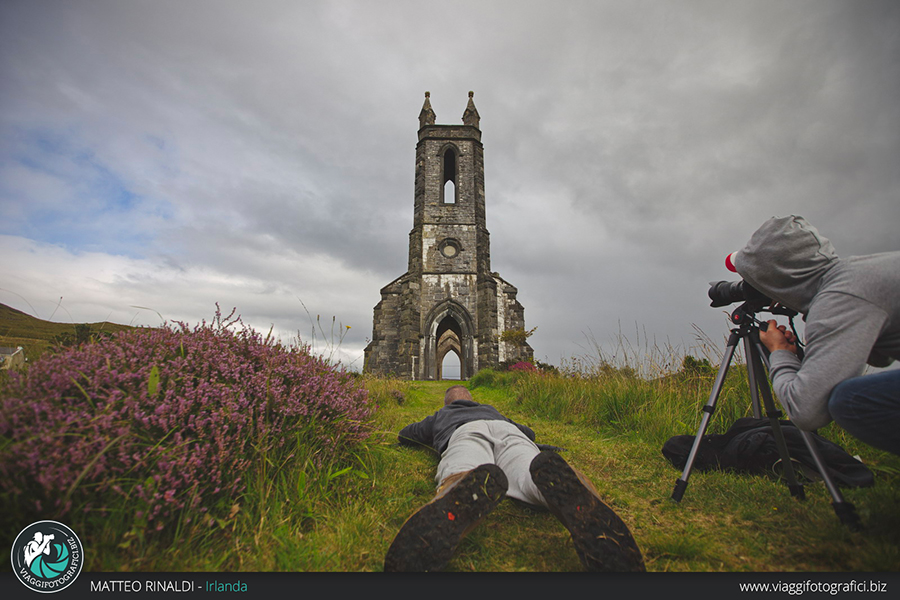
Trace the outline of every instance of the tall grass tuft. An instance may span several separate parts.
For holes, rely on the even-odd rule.
[[[611,435],[625,434],[660,444],[673,435],[696,433],[702,414],[701,409],[709,398],[717,370],[708,359],[685,355],[670,347],[638,350],[620,335],[613,354],[607,353],[591,338],[594,354],[575,358],[565,362],[558,371],[521,371],[513,373],[484,370],[472,377],[472,387],[513,387],[521,406],[537,415],[563,422],[584,424]],[[737,419],[751,414],[751,398],[745,365],[738,363],[731,366],[718,399],[710,431],[723,430]],[[707,357],[715,354],[705,343],[700,352]]]

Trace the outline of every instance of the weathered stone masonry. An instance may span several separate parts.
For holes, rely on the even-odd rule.
[[[490,244],[485,215],[484,167],[479,116],[470,91],[462,125],[437,125],[428,92],[419,119],[420,125],[416,150],[414,221],[409,237],[408,272],[381,289],[381,301],[375,306],[372,342],[365,349],[365,371],[420,380],[441,379],[441,365],[447,352],[454,352],[460,357],[461,379],[468,379],[480,368],[493,367],[504,361],[533,359],[530,345],[501,341],[500,336],[505,330],[524,329],[524,309],[516,299],[517,289],[490,270]]]

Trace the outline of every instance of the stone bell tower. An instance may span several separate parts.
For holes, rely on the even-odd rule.
[[[479,369],[498,366],[502,361],[532,360],[533,352],[527,342],[501,341],[503,331],[524,329],[524,309],[516,299],[517,289],[491,271],[489,233],[486,226],[483,148],[481,141],[480,120],[471,92],[460,125],[437,125],[430,101],[430,93],[426,91],[424,104],[420,113],[416,159],[413,227],[409,235],[408,272],[381,289],[381,300],[374,309],[373,339],[365,350],[365,371],[418,380],[442,379],[442,364],[446,355],[452,351],[459,357],[460,379],[468,379]]]

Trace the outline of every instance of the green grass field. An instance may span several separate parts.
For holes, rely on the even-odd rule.
[[[508,386],[474,388],[474,397],[536,430],[539,441],[564,447],[563,456],[591,478],[607,503],[626,521],[642,550],[648,571],[727,572],[879,572],[900,570],[900,520],[896,508],[900,499],[900,460],[847,441],[846,449],[861,454],[876,473],[877,484],[873,488],[845,490],[845,499],[855,504],[866,528],[855,533],[840,524],[831,507],[831,499],[821,482],[806,484],[807,499],[801,502],[791,497],[783,483],[766,477],[721,473],[694,473],[682,503],[669,499],[679,473],[661,456],[661,436],[588,421],[543,416],[520,396],[528,378]],[[229,518],[204,531],[184,532],[183,539],[124,548],[109,544],[107,552],[93,567],[102,570],[291,571],[380,571],[389,542],[408,516],[434,495],[437,455],[431,451],[398,446],[396,434],[404,424],[426,417],[439,407],[447,382],[407,382],[373,379],[368,382],[371,395],[378,401],[377,432],[347,472],[333,479],[301,502],[293,482],[257,481]],[[558,572],[582,570],[566,530],[553,516],[505,499],[463,542],[447,570],[462,572]]]
[[[855,533],[840,524],[831,507],[831,499],[821,482],[807,485],[807,501],[800,502],[791,497],[783,483],[763,477],[721,473],[694,473],[681,504],[669,500],[678,472],[659,452],[666,438],[685,431],[659,430],[660,413],[671,414],[672,405],[646,406],[642,413],[654,426],[625,428],[616,423],[600,421],[574,409],[561,419],[554,408],[529,402],[537,378],[545,395],[549,385],[558,387],[557,397],[579,399],[603,381],[573,382],[563,377],[531,376],[496,387],[474,387],[475,399],[493,405],[518,422],[525,423],[537,432],[539,441],[567,448],[562,455],[591,478],[609,505],[626,521],[643,551],[648,571],[896,571],[900,566],[900,521],[896,509],[900,494],[900,461],[895,457],[869,449],[837,434],[846,449],[863,457],[876,474],[877,484],[873,488],[845,490],[845,498],[854,504],[867,529]],[[434,494],[433,478],[438,457],[427,451],[396,446],[396,432],[407,423],[424,417],[438,408],[447,382],[387,382],[374,380],[370,384],[373,395],[381,399],[378,419],[382,436],[370,446],[372,475],[365,509],[355,502],[347,528],[340,510],[322,532],[328,538],[364,528],[371,542],[354,544],[355,551],[330,569],[379,570],[382,555],[404,519]],[[507,500],[467,537],[449,568],[458,571],[575,571],[581,568],[565,529],[547,512],[536,512]],[[627,403],[627,383],[607,381],[604,385],[620,387],[615,401]],[[639,392],[654,402],[653,384]],[[688,406],[699,423],[700,401]],[[402,405],[392,400],[394,388],[405,396]],[[836,432],[823,432],[833,440]],[[657,395],[673,394],[670,388]]]
[[[603,498],[629,526],[643,552],[648,572],[897,572],[900,568],[900,458],[866,447],[832,425],[819,432],[861,458],[876,473],[875,487],[843,490],[847,501],[854,503],[865,529],[854,533],[840,523],[831,508],[831,499],[821,482],[806,485],[807,500],[792,499],[785,485],[773,478],[717,472],[693,474],[682,503],[669,500],[679,472],[661,454],[662,445],[670,436],[695,433],[712,382],[709,373],[646,379],[624,369],[606,368],[592,375],[479,373],[468,385],[477,401],[491,405],[537,432],[538,441],[565,448],[560,454],[594,481]],[[454,382],[415,382],[366,377],[370,400],[377,404],[370,440],[346,455],[339,464],[314,465],[307,458],[275,467],[262,461],[246,472],[247,492],[206,518],[182,522],[158,536],[142,529],[126,508],[110,514],[80,513],[66,517],[92,549],[85,569],[99,571],[381,571],[387,546],[407,517],[433,497],[438,456],[429,450],[398,446],[397,433],[403,426],[431,414],[441,406],[444,389]],[[577,571],[582,569],[566,530],[552,515],[505,500],[463,542],[447,569],[458,572]],[[749,414],[749,399],[741,368],[733,368],[708,433],[721,433],[733,420]],[[40,339],[36,332],[3,325],[15,337]],[[6,514],[16,512],[15,498],[4,497]]]

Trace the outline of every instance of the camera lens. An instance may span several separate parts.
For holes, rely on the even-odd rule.
[[[743,280],[734,282],[722,281],[710,283],[710,288],[708,292],[712,307],[720,307],[745,300],[744,287]]]
[[[725,281],[711,282],[708,292],[712,307],[719,307],[728,305],[736,302],[751,301],[757,304],[761,307],[771,303],[771,299],[766,296],[742,280],[738,281],[732,282]]]

